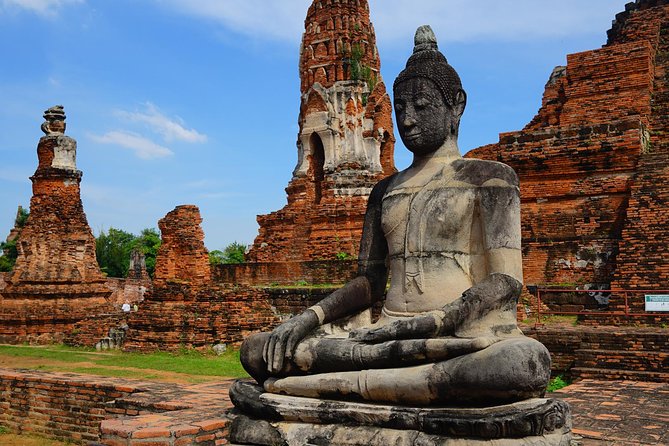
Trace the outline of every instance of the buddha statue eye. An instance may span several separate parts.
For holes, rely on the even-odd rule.
[[[400,112],[404,111],[404,104],[400,103],[395,103],[395,108],[396,112]]]
[[[427,107],[432,103],[426,98],[418,98],[416,101],[416,107],[422,109]]]

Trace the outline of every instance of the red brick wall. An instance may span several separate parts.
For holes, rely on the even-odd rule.
[[[666,331],[650,328],[637,328],[565,326],[545,326],[536,328],[523,325],[522,329],[525,334],[538,340],[544,344],[551,354],[553,374],[570,373],[574,367],[600,368],[605,371],[615,369],[642,373],[635,378],[643,380],[643,372],[662,372],[668,356],[669,346],[669,336]]]
[[[653,111],[649,122],[650,137],[649,144],[641,155],[633,182],[625,226],[622,232],[619,260],[614,282],[615,286],[628,289],[669,289],[669,252],[666,241],[669,237],[669,228],[666,217],[669,213],[669,140],[666,135],[669,130],[667,119],[669,112],[669,83],[666,76],[669,65],[669,6],[638,12],[627,19],[627,30],[633,24],[642,31],[648,30],[654,33],[656,49],[654,86],[653,91]],[[643,299],[636,299],[631,302],[633,311],[642,311],[644,306]],[[627,32],[623,35],[629,39],[631,33]]]
[[[628,6],[627,12],[618,15],[606,46],[601,49],[569,55],[564,73],[553,78],[546,87],[541,108],[535,118],[521,131],[500,134],[499,142],[473,150],[466,156],[503,161],[513,167],[519,175],[521,183],[524,277],[526,283],[542,285],[557,284],[582,287],[591,284],[628,288],[647,287],[656,289],[669,287],[669,253],[662,242],[669,236],[662,216],[667,213],[669,160],[665,120],[668,95],[665,80],[669,7],[666,1],[644,1]],[[634,307],[639,310],[643,302],[635,301]]]
[[[113,311],[113,307],[103,298],[79,297],[75,295],[65,297],[55,298],[41,297],[21,299],[0,299],[0,343],[6,343],[13,344],[20,343],[43,344],[63,342],[68,335],[72,332],[77,322],[87,319],[92,315],[103,314]]]
[[[127,279],[117,278],[108,278],[106,282],[107,287],[111,289],[112,293],[109,298],[109,302],[113,305],[119,307],[127,301],[132,305],[137,302],[141,302],[144,298],[144,294],[152,288],[152,282],[149,280],[141,280],[126,278]]]
[[[270,330],[279,323],[279,317],[271,307],[267,293],[262,290],[239,285],[230,286],[214,285],[195,287],[180,283],[168,283],[164,286],[157,287],[145,296],[145,300],[139,306],[139,311],[131,313],[128,323],[129,328],[124,349],[131,350],[176,350],[183,347],[192,348],[207,348],[219,343],[231,343],[238,346],[245,337],[254,332]]]
[[[0,369],[0,425],[7,427],[14,433],[33,433],[56,439],[67,440],[82,444],[97,441],[99,437],[99,425],[102,420],[123,415],[136,415],[138,410],[116,407],[114,400],[129,395],[138,390],[122,385],[116,385],[113,380],[98,377],[94,380],[84,376],[77,378],[70,376],[54,374],[47,376],[38,373]]]
[[[214,283],[260,285],[293,285],[303,282],[311,285],[316,284],[343,284],[352,279],[357,273],[357,260],[336,260],[332,261],[280,262],[271,262],[217,265],[212,267],[212,274]]]

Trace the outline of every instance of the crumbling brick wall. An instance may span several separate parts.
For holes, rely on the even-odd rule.
[[[198,208],[193,205],[183,205],[177,207],[157,223],[161,232],[162,243],[157,254],[153,284],[157,287],[162,286],[168,281],[179,281],[196,286],[207,283],[211,280],[211,274],[207,249],[204,245],[204,234],[200,226],[202,219]]]
[[[667,66],[666,31],[669,24],[669,6],[667,2],[642,0],[627,6],[626,12],[619,14],[609,35],[609,41],[603,48],[567,56],[567,66],[557,68],[546,87],[541,108],[535,117],[523,130],[501,134],[499,142],[473,150],[467,156],[501,161],[515,168],[521,180],[523,256],[525,283],[530,284],[601,288],[669,287],[669,253],[662,244],[669,234],[661,216],[667,214],[669,154],[666,135],[667,96],[664,73]],[[635,302],[638,310],[642,302]]]

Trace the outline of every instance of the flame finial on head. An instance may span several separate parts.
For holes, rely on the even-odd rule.
[[[419,27],[416,31],[414,39],[414,48],[413,52],[415,53],[426,50],[438,50],[438,46],[436,36],[432,28],[428,25],[424,25]]]

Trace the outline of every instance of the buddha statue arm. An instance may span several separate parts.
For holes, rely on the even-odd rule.
[[[376,185],[370,194],[364,224],[359,257],[358,276],[345,285],[299,315],[292,318],[273,330],[263,348],[263,357],[269,373],[279,373],[283,368],[286,359],[292,359],[296,346],[310,333],[319,326],[346,317],[351,316],[371,306],[373,302],[382,298],[384,293],[388,275],[386,264],[387,247],[381,226],[381,204],[389,179],[387,178]]]

